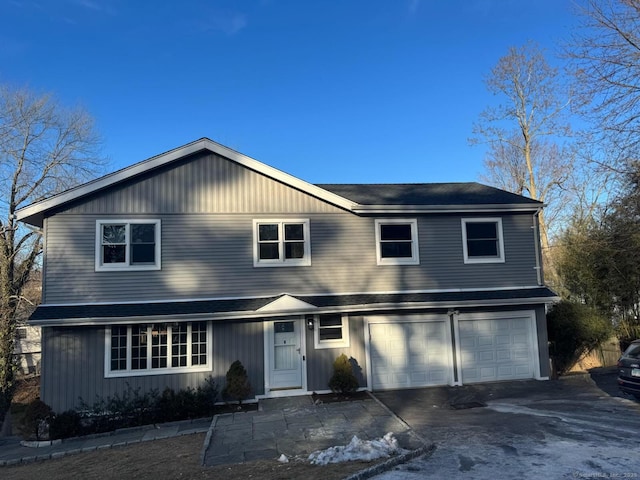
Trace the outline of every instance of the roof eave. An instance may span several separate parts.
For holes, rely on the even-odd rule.
[[[439,213],[448,212],[452,213],[465,212],[472,213],[476,212],[480,213],[493,212],[515,211],[528,212],[535,212],[546,205],[542,203],[532,204],[486,204],[464,205],[357,205],[352,208],[354,213],[365,213],[369,214],[374,213]]]
[[[92,326],[118,324],[133,324],[169,321],[192,321],[211,320],[215,321],[232,320],[251,320],[276,317],[285,315],[307,314],[310,310],[303,310],[296,312],[290,310],[267,312],[259,311],[243,311],[212,313],[200,313],[196,314],[112,317],[91,317],[68,319],[49,319],[33,321],[29,320],[29,325],[44,327],[73,326]],[[353,313],[378,312],[392,310],[419,310],[427,308],[434,309],[485,307],[491,307],[530,304],[546,304],[556,302],[560,300],[558,296],[551,297],[546,296],[542,297],[476,300],[416,302],[393,302],[369,304],[339,305],[313,308],[313,314],[338,313]]]

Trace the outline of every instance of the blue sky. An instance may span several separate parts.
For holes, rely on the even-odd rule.
[[[63,104],[84,106],[94,117],[113,171],[205,136],[263,162],[314,183],[352,183],[476,181],[483,170],[483,147],[470,147],[467,142],[480,112],[497,100],[487,93],[483,80],[507,49],[533,39],[546,49],[551,61],[574,22],[571,0],[359,0],[348,1],[210,0],[157,1],[137,0],[4,0],[0,7],[0,82],[56,94]]]

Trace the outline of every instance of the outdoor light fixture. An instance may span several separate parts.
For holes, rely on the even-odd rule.
[[[312,315],[308,315],[307,317],[306,315],[306,323],[307,327],[309,330],[313,330],[314,328],[314,318]]]

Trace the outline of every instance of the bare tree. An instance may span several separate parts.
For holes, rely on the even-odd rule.
[[[620,171],[628,170],[629,163],[639,158],[640,138],[640,0],[587,0],[576,9],[582,23],[574,32],[567,48],[567,55],[572,61],[575,72],[576,105],[594,124],[598,143],[604,146],[603,153],[597,158],[599,162]]]
[[[501,98],[502,102],[483,111],[473,130],[475,137],[471,143],[485,142],[489,148],[486,164],[489,181],[508,190],[548,203],[562,196],[560,192],[564,183],[571,174],[573,156],[566,154],[558,144],[570,136],[570,128],[565,116],[569,96],[563,92],[563,86],[557,69],[551,67],[536,44],[530,42],[520,48],[510,47],[508,54],[500,59],[486,80],[488,91]],[[545,216],[541,212],[540,217],[541,243],[544,254],[549,250],[549,230]]]
[[[9,410],[15,386],[16,366],[14,360],[14,352],[17,319],[23,290],[31,272],[37,264],[42,247],[40,233],[17,224],[15,213],[18,208],[47,197],[92,177],[103,167],[104,163],[98,154],[100,142],[95,132],[91,117],[81,108],[70,109],[64,108],[50,95],[38,95],[26,89],[16,89],[2,84],[0,88],[0,336],[0,421],[4,420]]]
[[[571,206],[575,194],[572,187],[574,180],[574,171],[573,153],[567,148],[562,149],[555,144],[542,141],[531,141],[530,150],[531,173],[529,173],[523,153],[522,138],[518,133],[514,133],[514,138],[510,139],[508,143],[498,143],[490,145],[484,164],[485,172],[481,177],[482,181],[511,192],[537,199],[547,204],[544,215],[544,231],[541,227],[543,237],[553,237],[562,224],[566,217],[571,215]],[[535,186],[535,198],[531,192],[531,183]],[[533,182],[529,179],[533,175]]]

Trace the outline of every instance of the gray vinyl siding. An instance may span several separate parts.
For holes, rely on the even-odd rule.
[[[534,233],[531,214],[502,214],[506,262],[499,264],[464,264],[460,214],[408,215],[404,218],[418,218],[420,265],[376,266],[374,219],[403,217],[398,215],[358,216],[215,154],[198,154],[73,203],[46,219],[46,240],[43,299],[45,303],[107,302],[274,295],[284,292],[295,294],[390,292],[413,290],[531,286],[536,284]],[[95,272],[95,234],[96,219],[161,219],[162,269],[158,271]],[[309,218],[311,234],[311,266],[253,268],[253,219]]]
[[[44,327],[42,334],[42,358],[41,399],[57,412],[80,407],[81,399],[91,406],[96,399],[111,397],[117,394],[122,395],[129,387],[134,390],[140,388],[140,393],[156,390],[161,392],[166,388],[177,390],[189,387],[194,388],[202,384],[209,375],[213,376],[221,393],[227,370],[233,361],[240,360],[247,370],[255,395],[264,394],[264,352],[263,327],[261,322],[237,322],[233,323],[213,323],[213,370],[209,372],[202,372],[108,378],[104,376],[105,332],[104,327]]]
[[[292,294],[323,294],[445,289],[499,288],[537,285],[534,237],[531,214],[502,215],[506,262],[491,264],[464,264],[460,215],[426,215],[418,217],[420,265],[376,265],[374,219],[380,217],[362,217],[343,212],[265,216],[251,214],[131,215],[60,214],[47,219],[47,246],[44,275],[44,302],[49,303],[81,303],[278,295],[284,292]],[[95,272],[95,220],[109,218],[157,218],[161,219],[162,269],[157,271]],[[311,266],[254,268],[253,263],[253,218],[309,218],[311,234]]]
[[[86,201],[81,200],[65,209],[66,213],[95,214],[121,213],[126,214],[140,214],[157,213],[168,214],[213,213],[264,213],[327,212],[340,211],[337,207],[240,165],[223,157],[213,154],[200,154],[152,172],[101,193],[96,194]]]
[[[328,383],[333,373],[333,364],[337,357],[344,353],[349,357],[356,366],[354,372],[362,388],[367,386],[366,380],[367,376],[366,371],[366,354],[364,346],[364,322],[362,316],[353,316],[349,318],[349,324],[350,346],[342,348],[315,349],[314,344],[314,331],[307,330],[306,342],[307,344],[307,383],[309,391],[325,391],[329,389]]]

